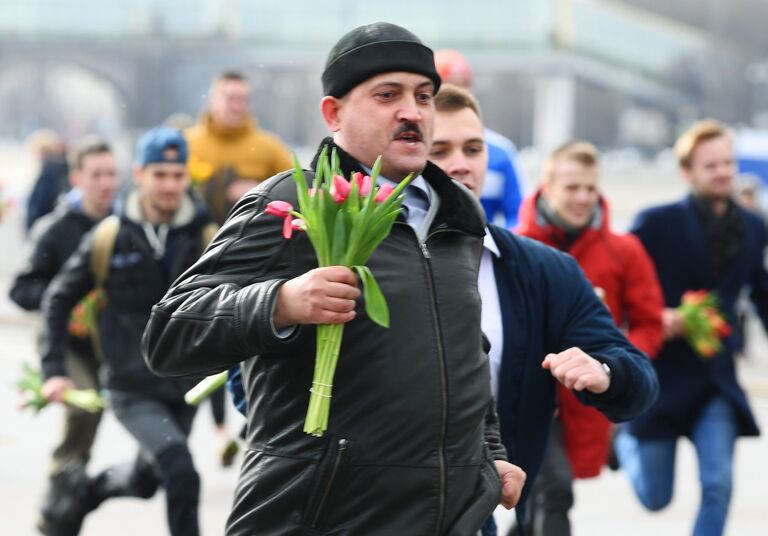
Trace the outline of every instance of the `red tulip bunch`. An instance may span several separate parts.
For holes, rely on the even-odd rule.
[[[732,331],[731,327],[726,321],[718,310],[717,299],[714,293],[704,290],[686,291],[682,297],[681,303],[677,308],[678,313],[682,316],[685,327],[685,337],[687,341],[697,354],[703,358],[712,358],[722,350],[722,339],[730,335]]]

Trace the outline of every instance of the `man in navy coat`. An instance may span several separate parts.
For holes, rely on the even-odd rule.
[[[595,407],[615,422],[627,420],[640,414],[656,400],[658,385],[650,360],[627,341],[615,325],[609,312],[573,258],[554,249],[490,224],[487,229],[478,283],[482,301],[482,328],[490,342],[491,382],[497,401],[501,436],[511,463],[518,465],[527,473],[527,480],[516,509],[518,520],[523,518],[526,498],[541,464],[556,404],[555,387],[558,381],[573,391],[582,403]],[[478,105],[473,97],[463,89],[445,83],[435,98],[435,133],[429,159],[478,196],[482,188],[487,156]]]
[[[763,262],[767,231],[759,217],[739,207],[732,199],[736,166],[731,135],[724,126],[711,119],[694,124],[676,143],[675,149],[682,176],[690,184],[690,194],[680,201],[648,209],[638,215],[632,230],[643,243],[656,266],[666,303],[663,319],[666,342],[654,363],[661,386],[660,399],[646,414],[630,422],[617,437],[617,449],[620,461],[643,505],[650,510],[659,510],[671,502],[677,437],[686,436],[692,441],[698,457],[702,499],[693,535],[718,535],[723,533],[732,489],[732,464],[735,440],[739,436],[757,436],[759,432],[745,395],[736,378],[733,354],[738,345],[737,333],[723,340],[723,349],[712,358],[700,358],[684,339],[685,329],[681,316],[674,308],[680,304],[683,293],[690,290],[707,290],[716,293],[720,310],[732,326],[736,321],[734,305],[742,290],[748,288],[764,326],[768,326],[768,277]]]

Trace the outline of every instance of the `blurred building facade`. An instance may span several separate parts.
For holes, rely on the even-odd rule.
[[[433,48],[452,47],[466,54],[475,69],[475,85],[488,125],[512,138],[520,146],[534,145],[544,150],[573,136],[586,138],[605,148],[632,146],[653,151],[667,146],[682,127],[698,117],[712,115],[733,123],[751,123],[763,106],[760,81],[749,84],[749,73],[759,78],[760,54],[741,26],[724,28],[700,16],[707,10],[723,11],[718,0],[665,2],[646,0],[505,0],[470,2],[454,0],[414,2],[406,0],[373,3],[350,0],[292,0],[124,0],[116,3],[99,0],[6,0],[0,4],[0,118],[0,137],[21,137],[36,127],[48,126],[73,136],[92,129],[110,135],[119,131],[136,131],[158,122],[174,112],[197,114],[203,106],[210,78],[223,68],[243,69],[251,78],[255,89],[254,110],[261,123],[295,145],[314,144],[325,132],[317,111],[320,89],[319,77],[328,49],[341,34],[360,24],[382,19],[407,26]],[[754,0],[728,0],[729,10],[750,18],[738,5],[765,11],[765,3]]]

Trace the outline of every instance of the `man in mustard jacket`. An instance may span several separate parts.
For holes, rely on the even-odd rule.
[[[190,172],[192,179],[208,205],[212,217],[219,225],[223,223],[230,208],[249,190],[265,179],[292,167],[290,151],[276,135],[259,128],[255,118],[251,114],[250,104],[252,90],[247,78],[240,72],[224,72],[213,80],[209,93],[208,107],[198,123],[185,131],[190,151]]]

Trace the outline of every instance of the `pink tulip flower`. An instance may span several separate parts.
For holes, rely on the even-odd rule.
[[[356,172],[353,176],[353,181],[357,184],[358,190],[360,196],[366,196],[370,193],[372,185],[372,180],[370,176],[364,175],[360,172]]]
[[[285,217],[289,216],[291,211],[293,210],[293,206],[289,203],[284,201],[276,200],[268,203],[265,210],[265,213],[271,215],[285,218]]]
[[[376,203],[380,203],[386,200],[392,193],[394,189],[390,184],[385,183],[379,188],[374,200]]]
[[[351,192],[351,184],[345,179],[339,175],[334,175],[331,189],[331,193],[335,202],[339,204],[345,201]]]
[[[282,233],[285,239],[291,239],[293,231],[292,219],[289,214],[288,216],[284,218],[283,230]]]

